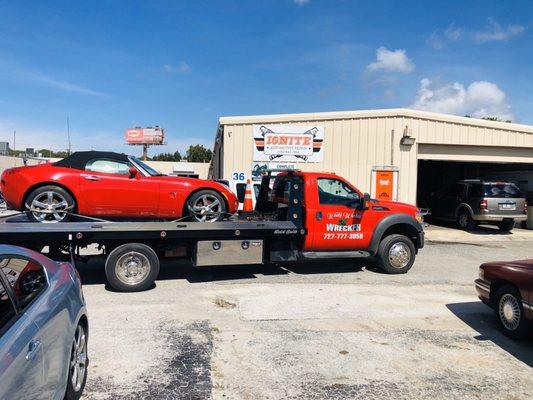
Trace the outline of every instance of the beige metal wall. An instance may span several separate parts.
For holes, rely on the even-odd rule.
[[[230,179],[233,172],[244,172],[250,174],[253,161],[253,124],[263,123],[274,124],[319,124],[324,126],[324,158],[322,163],[297,163],[295,167],[307,171],[323,171],[334,172],[348,179],[361,190],[371,192],[371,167],[383,165],[393,165],[399,168],[398,200],[412,203],[416,202],[417,162],[419,158],[469,161],[508,162],[522,162],[533,163],[533,127],[529,126],[496,122],[402,109],[306,114],[296,114],[244,117],[221,117],[215,145],[215,154],[211,168],[212,177]],[[415,138],[415,146],[400,146],[400,139],[405,134]],[[419,147],[423,152],[418,154]]]

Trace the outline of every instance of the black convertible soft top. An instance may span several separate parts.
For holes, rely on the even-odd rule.
[[[98,158],[120,161],[124,162],[128,162],[128,155],[121,153],[110,152],[96,151],[82,151],[78,152],[74,152],[69,156],[63,159],[53,163],[53,165],[63,167],[78,169],[84,169],[88,161]]]

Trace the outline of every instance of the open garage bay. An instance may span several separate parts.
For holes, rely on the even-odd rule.
[[[239,268],[199,271],[187,265],[164,264],[155,289],[140,293],[115,293],[105,289],[102,265],[96,260],[80,267],[90,314],[90,367],[86,398],[93,399],[205,399],[291,399],[441,398],[470,399],[489,398],[530,399],[533,389],[533,354],[531,341],[520,344],[507,339],[498,331],[491,310],[477,300],[473,284],[481,261],[532,257],[531,241],[490,242],[485,243],[428,244],[422,251],[412,270],[406,275],[396,276],[384,275],[362,264],[310,265],[288,269],[265,268],[255,269]]]

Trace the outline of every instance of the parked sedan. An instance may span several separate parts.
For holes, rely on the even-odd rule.
[[[198,221],[216,221],[237,210],[238,201],[234,194],[225,186],[216,182],[192,178],[175,177],[162,175],[138,159],[123,154],[108,152],[89,151],[74,153],[70,156],[57,162],[9,169],[2,174],[0,181],[1,192],[8,205],[15,210],[27,211],[30,219],[37,222],[55,222],[66,221],[71,213],[100,218],[155,218],[172,219],[189,215]]]
[[[87,358],[88,323],[85,303],[82,292],[80,280],[76,270],[68,263],[56,263],[38,253],[20,247],[0,245],[0,399],[63,399],[72,400],[79,399],[83,391],[87,377],[88,356]]]
[[[513,338],[522,338],[528,333],[528,329],[533,317],[533,260],[520,260],[522,261],[498,262],[485,263],[481,265],[479,271],[479,277],[475,282],[476,289],[479,297],[483,302],[493,308],[501,328],[506,335]]]

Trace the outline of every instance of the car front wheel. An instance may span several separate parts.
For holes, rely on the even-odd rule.
[[[195,193],[188,199],[186,207],[188,215],[192,218],[193,221],[202,222],[214,222],[222,220],[225,216],[227,212],[225,201],[219,193],[213,190],[202,190]]]
[[[66,393],[65,392],[64,400],[78,400],[81,396],[87,380],[88,355],[87,350],[87,343],[88,339],[86,330],[83,324],[79,323],[76,329],[72,344],[68,368],[68,377]]]
[[[75,206],[75,202],[71,195],[64,189],[57,186],[49,185],[40,187],[34,190],[27,196],[24,207],[30,220],[34,222],[48,223],[61,222],[67,222],[70,213],[74,212]]]
[[[527,330],[527,322],[525,318],[521,297],[517,288],[511,285],[505,285],[498,290],[495,297],[496,301],[495,308],[496,315],[500,326],[505,335],[514,339],[519,339],[525,337]]]

